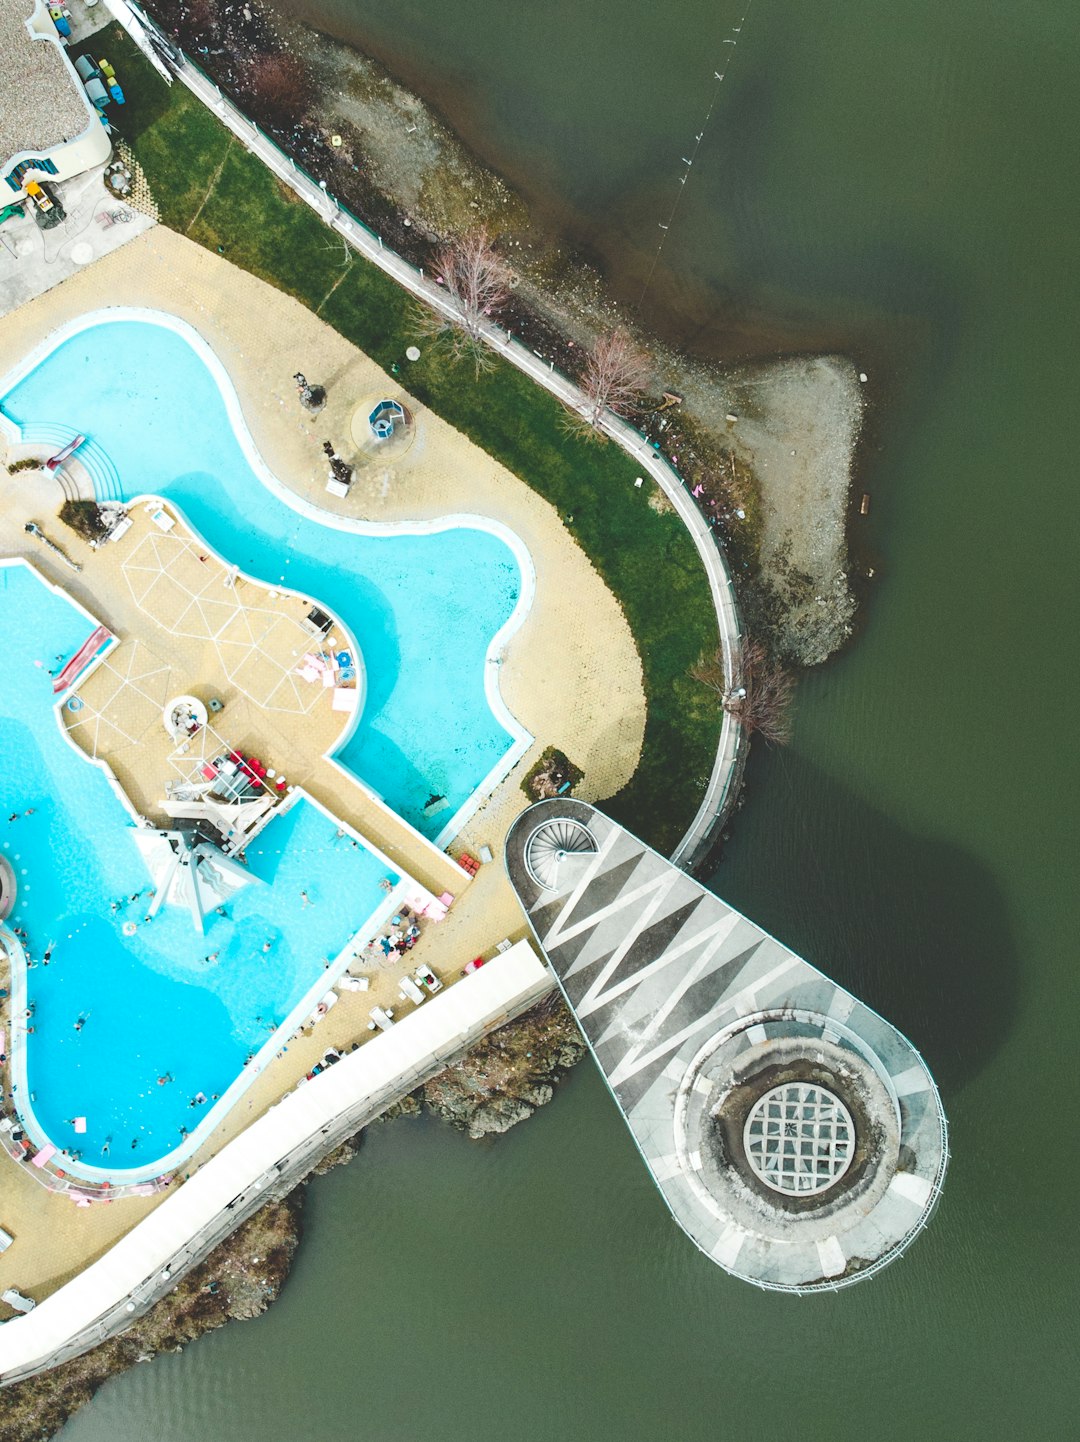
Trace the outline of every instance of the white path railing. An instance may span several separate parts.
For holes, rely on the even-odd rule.
[[[247,148],[345,240],[409,292],[449,318],[456,314],[455,305],[444,289],[393,250],[304,171],[230,101],[210,79],[130,0],[105,0],[116,17],[155,66],[168,79],[174,73]],[[601,418],[600,429],[625,450],[662,489],[691,535],[705,569],[718,624],[726,684],[735,687],[741,631],[732,577],[714,536],[681,477],[643,435],[609,410]],[[737,775],[744,738],[740,724],[725,711],[711,774],[697,814],[670,859],[688,870],[706,849],[716,824],[726,811]],[[485,321],[481,332],[492,348],[569,407],[589,414],[587,399],[575,383],[496,324]]]
[[[522,941],[428,1001],[311,1081],[293,1091],[215,1155],[99,1259],[25,1315],[0,1325],[0,1386],[6,1386],[74,1357],[131,1325],[258,1208],[290,1191],[318,1160],[414,1088],[449,1065],[494,1028],[514,1018],[553,988],[553,978],[527,941]]]

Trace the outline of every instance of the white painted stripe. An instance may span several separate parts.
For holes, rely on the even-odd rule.
[[[613,828],[598,848],[592,863],[588,867],[560,911],[553,925],[541,940],[545,948],[549,950],[560,943],[560,928],[563,918],[572,911],[604,861],[613,848],[621,833],[617,828]],[[548,901],[546,892],[534,905],[534,910]]]
[[[837,1237],[833,1235],[826,1238],[818,1240],[816,1245],[820,1265],[824,1276],[832,1277],[841,1276],[846,1267],[846,1259],[845,1254]]]
[[[611,1074],[610,1083],[613,1087],[623,1082],[653,1060],[664,1055],[678,1045],[679,1041],[666,1041],[641,1057],[643,1045],[657,1033],[688,990],[708,969],[713,956],[725,938],[722,933],[714,937],[684,975],[664,1006],[658,1011],[646,1029],[640,1042],[630,1050]],[[714,1016],[719,1007],[714,1007],[705,1017],[697,1019],[682,1035],[692,1035],[707,1020]]]
[[[595,927],[609,918],[627,909],[659,889],[670,890],[673,883],[672,872],[668,871],[619,896],[616,900],[563,929],[562,918],[570,913],[573,902],[563,909],[552,930],[545,939],[544,946],[550,948],[562,944],[583,932]],[[678,879],[678,873],[674,873],[674,879]]]
[[[845,1021],[850,1014],[855,1004],[855,999],[849,992],[836,988],[833,999],[828,1009],[827,1016],[836,1021]]]
[[[906,1096],[929,1089],[929,1079],[924,1069],[918,1065],[914,1065],[892,1078],[893,1086],[897,1096]]]
[[[720,1236],[713,1248],[711,1255],[721,1266],[733,1270],[747,1234],[734,1223],[729,1223]]]
[[[583,996],[579,1000],[575,1008],[580,1019],[587,1016],[600,1005],[605,1004],[608,998],[602,995],[603,989],[641,934],[649,925],[668,896],[679,876],[673,869],[662,886],[658,887],[648,902],[633,921],[619,945],[611,955]],[[631,978],[631,983],[636,985],[636,978]]]
[[[602,1000],[605,1005],[652,977],[669,965],[699,947],[703,947],[713,938],[719,936],[720,941],[726,939],[740,919],[737,914],[732,913],[712,926],[704,928],[685,940],[666,950],[654,961],[631,976],[617,983],[606,992]],[[718,965],[725,965],[728,959],[723,959]],[[710,949],[710,955],[715,954],[716,947]]]
[[[931,1194],[932,1188],[929,1180],[906,1172],[897,1172],[893,1178],[887,1191],[908,1201],[921,1209],[925,1207]]]

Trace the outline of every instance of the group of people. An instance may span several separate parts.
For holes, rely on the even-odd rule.
[[[415,919],[408,920],[403,908],[403,915],[393,916],[391,924],[391,931],[368,942],[364,952],[373,955],[380,955],[385,959],[395,956],[402,956],[414,946],[420,935],[420,927]]]

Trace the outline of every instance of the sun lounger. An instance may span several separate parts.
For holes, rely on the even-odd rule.
[[[423,987],[432,995],[442,989],[443,983],[427,966],[420,966],[413,975],[417,984]]]
[[[425,994],[411,977],[405,976],[400,979],[400,995],[403,1000],[410,1000],[419,1006],[425,999]]]
[[[56,1147],[50,1143],[41,1148],[31,1159],[33,1165],[38,1168],[43,1168],[46,1164],[56,1153]]]
[[[347,713],[355,711],[358,700],[358,691],[354,688],[348,688],[336,687],[333,692],[331,708],[336,711]]]

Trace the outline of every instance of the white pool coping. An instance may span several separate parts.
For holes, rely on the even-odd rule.
[[[502,657],[510,637],[520,628],[535,598],[536,577],[531,555],[519,536],[503,523],[473,513],[456,513],[433,520],[397,521],[364,521],[332,513],[297,495],[277,478],[261,455],[250,432],[237,393],[225,366],[207,341],[191,324],[166,312],[142,307],[116,306],[93,310],[52,330],[0,379],[0,405],[9,392],[69,339],[99,324],[130,321],[157,325],[182,337],[202,360],[216,382],[236,438],[256,478],[280,501],[306,520],[343,532],[372,537],[437,534],[447,530],[474,529],[493,535],[508,547],[518,564],[522,584],[513,611],[487,644],[484,671],[485,698],[494,717],[512,739],[508,748],[436,835],[432,843],[437,850],[445,847],[528,750],[535,738],[514,717],[500,692],[499,673]],[[376,803],[408,825],[367,783],[337,759],[336,755],[359,723],[359,712],[325,759],[365,787]],[[22,429],[0,410],[0,430],[13,444],[22,444]],[[244,578],[272,590],[275,584],[255,577]],[[165,501],[190,525],[173,500]],[[226,566],[233,563],[215,551]],[[309,598],[321,607],[317,597]]]
[[[114,1183],[118,1188],[154,1180],[181,1167],[211,1135],[270,1062],[287,1046],[290,1037],[357,957],[357,940],[381,929],[386,920],[414,896],[429,896],[428,890],[388,858],[381,849],[298,785],[270,816],[267,826],[303,799],[377,859],[398,882],[349,938],[255,1055],[179,1145],[144,1167],[95,1167],[83,1161],[73,1163],[66,1151],[59,1165],[67,1174],[85,1181]],[[55,1145],[58,1157],[64,1145],[37,1119],[27,1074],[27,1035],[22,1017],[27,1005],[27,971],[25,950],[11,929],[11,917],[0,925],[0,937],[11,958],[11,1073],[17,1099],[16,1108],[25,1129],[37,1146]],[[53,716],[64,740],[82,762],[99,769],[136,829],[148,827],[106,762],[85,752],[73,739],[60,714],[66,701],[119,643],[114,635],[52,703]],[[86,619],[90,631],[103,624],[59,584],[52,583],[26,558],[0,558],[0,569],[21,566]]]
[[[292,1186],[287,1160],[334,1127],[344,1115],[356,1117],[358,1127],[392,1100],[437,1072],[492,1027],[510,1019],[552,988],[552,976],[527,941],[522,941],[453,987],[438,994],[306,1085],[293,1091],[220,1151],[109,1250],[28,1313],[0,1326],[0,1384],[48,1365],[60,1350],[81,1338],[77,1353],[107,1334],[114,1316],[130,1322],[215,1243],[221,1220],[234,1207],[265,1196],[275,1184]]]

